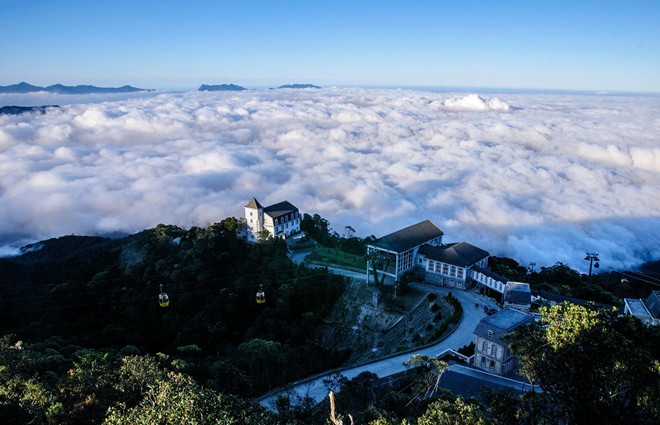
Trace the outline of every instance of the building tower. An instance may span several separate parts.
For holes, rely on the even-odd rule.
[[[258,233],[264,230],[264,225],[263,209],[262,205],[253,197],[244,208],[247,227],[247,241],[252,242],[258,241]]]

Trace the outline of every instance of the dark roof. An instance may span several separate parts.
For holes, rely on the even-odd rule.
[[[274,219],[294,211],[297,211],[297,208],[289,202],[285,200],[276,204],[263,208],[264,213],[268,215]]]
[[[425,245],[420,248],[419,253],[430,259],[441,262],[462,267],[466,267],[471,266],[489,256],[488,252],[465,242],[461,242],[442,246],[435,246]]]
[[[477,272],[481,273],[488,277],[490,277],[495,280],[501,282],[505,284],[510,281],[509,280],[509,279],[496,273],[484,268],[478,266],[474,266],[472,269]]]
[[[443,231],[429,220],[426,220],[416,224],[387,235],[369,244],[371,246],[380,248],[399,253],[407,251],[430,241],[443,235]]]
[[[655,318],[660,318],[660,291],[656,290],[651,292],[651,293],[645,302],[645,304],[649,311],[653,316]]]
[[[255,197],[253,197],[248,203],[248,204],[244,206],[247,208],[257,209],[261,209],[262,207]]]
[[[474,329],[474,334],[485,338],[489,338],[488,332],[492,331],[493,335],[490,339],[502,345],[508,345],[505,341],[500,338],[503,335],[511,332],[521,325],[532,323],[534,319],[532,315],[510,308],[506,308],[498,312],[481,320]]]
[[[605,309],[612,310],[614,306],[610,305],[601,303],[595,303],[591,301],[565,296],[560,295],[556,294],[543,290],[537,290],[537,295],[541,296],[543,299],[556,302],[556,303],[569,302],[576,305],[585,306],[592,304]]]
[[[531,293],[530,289],[529,284],[525,283],[515,282],[508,282],[505,291],[505,296],[504,301],[510,303],[518,305],[531,305]]]

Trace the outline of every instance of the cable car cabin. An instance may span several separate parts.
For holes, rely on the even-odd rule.
[[[256,301],[258,304],[262,304],[266,302],[265,295],[265,293],[262,286],[260,286],[260,288],[258,292],[256,294]]]
[[[164,308],[169,306],[169,298],[167,294],[163,292],[162,291],[159,295],[158,300],[159,298],[159,305]]]

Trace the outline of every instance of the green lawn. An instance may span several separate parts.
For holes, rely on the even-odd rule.
[[[366,268],[366,264],[364,256],[355,255],[333,248],[317,247],[314,251],[307,256],[307,259],[325,262],[338,265],[339,266],[345,266],[357,268]]]

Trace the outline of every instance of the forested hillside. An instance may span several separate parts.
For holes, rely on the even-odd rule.
[[[351,353],[324,349],[318,341],[319,329],[346,287],[343,277],[293,264],[288,258],[286,242],[269,238],[251,246],[236,236],[241,222],[231,217],[204,229],[161,225],[120,239],[68,236],[44,241],[25,248],[22,256],[0,259],[0,417],[3,424],[72,423],[144,424],[169,423],[266,424],[328,424],[329,405],[314,406],[302,400],[278,399],[276,414],[249,400],[254,396],[303,377],[339,366]],[[351,380],[339,377],[327,381],[337,392],[337,415],[349,424],[348,413],[358,422],[383,425],[453,423],[459,424],[658,423],[660,412],[656,401],[660,393],[660,327],[647,327],[634,318],[592,306],[580,307],[565,304],[541,310],[541,323],[524,328],[509,336],[513,351],[521,359],[521,371],[543,394],[483,391],[479,399],[464,398],[436,388],[446,363],[422,358],[409,379],[397,387],[389,387],[368,371]],[[496,258],[492,264],[502,274],[531,281],[532,286],[569,294],[593,293],[592,299],[618,302],[621,296],[646,289],[612,285],[609,293],[602,278],[587,287],[584,277],[560,263],[530,274],[512,259]],[[362,242],[353,237],[328,236],[327,221],[307,216],[304,224],[315,238],[357,249]],[[167,308],[158,305],[161,285],[171,301]],[[254,297],[262,286],[267,302],[258,305]]]
[[[184,229],[162,225],[121,239],[69,236],[46,241],[27,248],[26,253],[18,257],[0,260],[0,330],[3,335],[0,385],[14,388],[11,393],[0,394],[0,413],[9,414],[18,423],[50,413],[52,417],[69,422],[101,421],[108,407],[121,402],[128,407],[139,401],[128,399],[114,386],[125,368],[154,370],[150,379],[152,384],[160,379],[173,379],[166,371],[191,375],[197,383],[182,380],[188,385],[202,385],[209,390],[251,396],[296,379],[339,365],[348,353],[329,352],[314,341],[314,332],[345,288],[343,278],[321,269],[308,269],[289,262],[285,242],[275,238],[251,246],[237,237],[238,220],[226,219],[207,228]],[[161,284],[170,297],[170,307],[163,308],[157,303]],[[266,295],[266,304],[256,304],[255,295],[261,284]],[[35,396],[35,390],[44,401],[38,408],[24,401]],[[80,374],[87,376],[73,391],[70,387]]]

